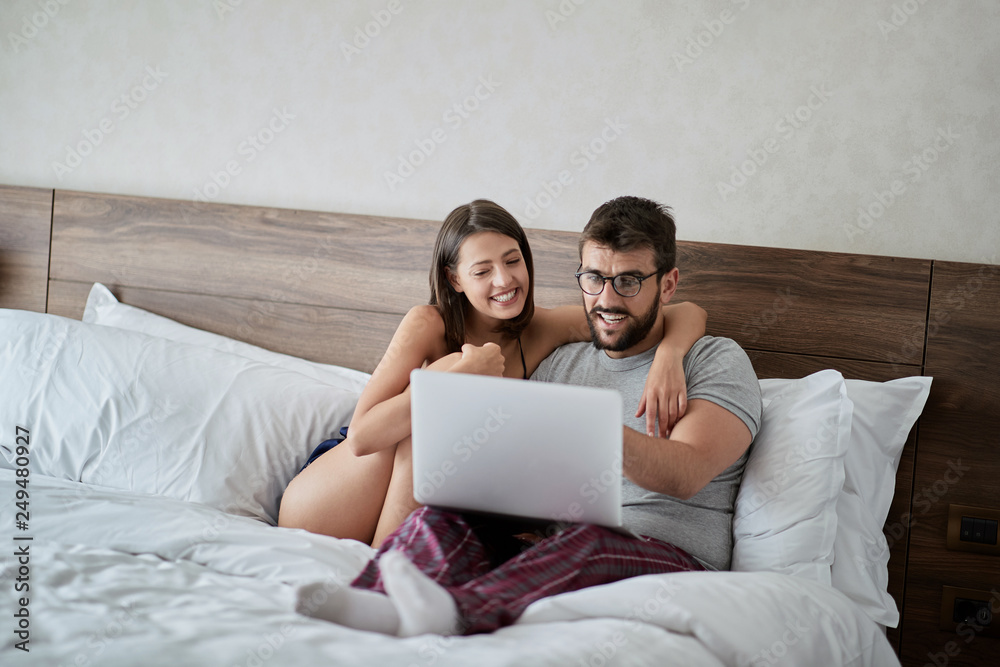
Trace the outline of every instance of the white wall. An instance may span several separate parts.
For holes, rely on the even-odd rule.
[[[1000,263],[998,74],[1000,67],[1000,3],[990,0],[949,3],[930,0],[841,0],[837,2],[730,0],[687,2],[554,0],[491,2],[380,0],[360,2],[229,0],[164,2],[56,0],[0,0],[0,183],[308,209],[440,219],[453,207],[476,197],[493,198],[530,227],[580,230],[595,206],[620,193],[648,196],[674,206],[682,239]]]

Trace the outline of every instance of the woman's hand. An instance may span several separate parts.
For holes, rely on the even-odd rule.
[[[657,354],[648,373],[643,393],[635,416],[640,417],[646,413],[646,434],[657,437],[668,437],[674,425],[686,412],[687,403],[686,382],[683,369],[684,354],[679,353],[674,356]]]
[[[451,371],[502,377],[505,365],[505,360],[498,345],[489,341],[482,346],[467,344],[462,345],[461,359],[453,365]]]

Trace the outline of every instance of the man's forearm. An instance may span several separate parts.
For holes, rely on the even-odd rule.
[[[628,479],[645,489],[682,499],[690,499],[714,477],[713,471],[708,471],[692,445],[680,441],[648,436],[628,427],[623,427],[623,472]]]
[[[704,399],[694,399],[689,402],[687,414],[674,426],[669,438],[652,437],[623,426],[623,470],[626,477],[643,488],[682,499],[688,499],[696,494],[733,463],[747,450],[751,441],[751,432],[744,422],[730,411]]]

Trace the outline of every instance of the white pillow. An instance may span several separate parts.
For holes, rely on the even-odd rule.
[[[845,483],[837,503],[838,527],[832,571],[832,584],[862,607],[875,622],[891,627],[898,626],[899,613],[894,601],[887,591],[889,548],[883,530],[894,493],[896,472],[907,436],[926,403],[932,378],[916,376],[881,383],[850,379],[846,381],[848,394],[854,405],[850,443],[845,460]]]
[[[275,523],[281,493],[304,463],[311,449],[349,423],[359,395],[289,370],[274,367],[236,355],[125,330],[91,324],[51,315],[15,310],[0,310],[0,368],[4,369],[0,392],[0,424],[21,426],[30,432],[30,471],[38,474],[203,503],[230,512]],[[16,467],[11,437],[0,439],[0,467]]]
[[[761,427],[753,443],[734,510],[734,545],[731,569],[746,571],[773,571],[807,578],[829,585],[837,530],[836,505],[844,483],[844,459],[850,437],[852,407],[842,375],[834,370],[824,370],[800,379],[766,379],[759,382],[764,406]]]
[[[90,291],[82,319],[85,322],[135,331],[236,354],[267,364],[294,371],[343,389],[360,393],[369,379],[371,374],[338,366],[309,361],[296,357],[275,352],[217,334],[184,325],[173,320],[130,305],[120,303],[108,288],[100,283],[95,283]]]

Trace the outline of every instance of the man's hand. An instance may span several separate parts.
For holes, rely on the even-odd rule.
[[[496,343],[488,342],[482,346],[478,346],[466,343],[462,346],[461,359],[452,367],[452,371],[474,374],[502,377],[505,365],[505,360],[501,353],[500,348]]]

